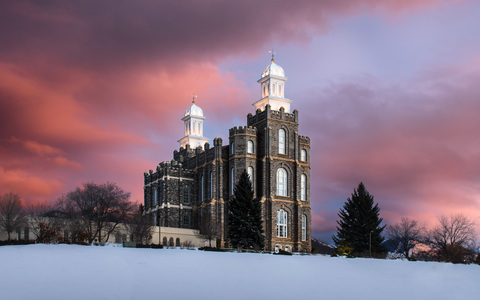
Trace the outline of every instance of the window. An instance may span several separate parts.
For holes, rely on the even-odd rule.
[[[202,203],[204,200],[204,177],[202,174],[201,179],[201,187],[200,194],[201,192],[201,196],[200,198]]]
[[[285,169],[283,168],[279,168],[277,171],[277,185],[276,194],[280,196],[287,196],[287,181],[288,183],[287,173]]]
[[[300,161],[307,161],[307,154],[306,150],[302,149],[304,150],[301,150],[300,155]]]
[[[157,216],[155,213],[153,216],[153,226],[157,226]]]
[[[254,153],[254,145],[253,141],[248,141],[247,146],[247,153]]]
[[[277,86],[274,82],[272,89],[272,95],[275,95],[276,93],[276,86]]]
[[[158,190],[156,187],[154,190],[154,205],[157,205],[158,203]]]
[[[234,168],[231,168],[230,177],[231,177],[230,180],[231,178],[230,182],[231,180],[230,194],[233,195],[234,193]]]
[[[180,238],[176,238],[175,246],[178,247],[180,247]]]
[[[279,96],[282,97],[283,97],[282,87],[284,86],[280,85],[279,86]]]
[[[183,201],[185,204],[189,204],[190,202],[190,188],[188,187],[184,187],[183,192]]]
[[[282,209],[278,211],[277,212],[277,236],[280,237],[286,238],[287,236],[287,212],[286,212]]]
[[[302,237],[302,241],[306,241],[307,240],[306,229],[306,225],[307,219],[306,215],[302,215],[301,226],[302,233],[301,231]]]
[[[190,216],[188,215],[184,215],[183,218],[183,223],[184,227],[189,227],[190,225]]]
[[[253,167],[248,167],[247,172],[249,176],[250,180],[252,184],[252,188],[253,186],[254,178]]]
[[[163,246],[167,246],[167,237],[163,237]]]
[[[230,152],[232,155],[235,154],[235,144],[233,141],[230,146],[231,150],[230,148]]]
[[[304,174],[301,175],[300,186],[300,200],[306,200],[306,175]]]
[[[213,177],[213,173],[211,170],[210,175],[210,198],[214,198],[214,190]]]
[[[284,129],[280,129],[279,132],[279,154],[286,154],[286,133]]]
[[[174,240],[172,236],[170,239],[169,237],[169,246],[172,247],[174,246]]]

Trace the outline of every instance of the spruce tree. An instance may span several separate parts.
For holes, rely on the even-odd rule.
[[[260,249],[264,249],[264,241],[261,211],[261,204],[258,198],[254,198],[254,194],[251,181],[246,171],[243,171],[237,184],[234,189],[234,195],[229,202],[228,235],[231,244],[233,248]]]
[[[366,255],[370,254],[370,248],[372,254],[385,252],[386,250],[383,245],[384,238],[380,235],[386,226],[380,226],[383,219],[378,216],[380,211],[378,204],[374,204],[374,198],[366,189],[362,181],[358,187],[347,200],[338,215],[340,219],[337,223],[337,235],[333,239],[337,248],[352,249],[354,255]]]

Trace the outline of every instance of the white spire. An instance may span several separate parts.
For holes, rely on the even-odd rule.
[[[200,146],[204,147],[204,145],[209,139],[203,136],[203,121],[205,117],[201,108],[195,104],[195,100],[196,96],[193,96],[192,104],[185,112],[184,117],[180,120],[184,121],[184,133],[185,135],[182,139],[178,140],[180,147],[186,147],[187,143],[192,148],[196,148]]]
[[[285,77],[285,73],[282,67],[275,63],[274,57],[274,53],[275,52],[271,51],[272,55],[271,63],[263,70],[261,77],[257,82],[261,84],[261,99],[255,102],[253,105],[256,109],[265,110],[265,105],[269,104],[272,110],[279,110],[282,106],[285,110],[285,112],[290,112],[290,105],[293,101],[289,99],[284,97],[285,91],[285,84],[287,80],[287,77]]]

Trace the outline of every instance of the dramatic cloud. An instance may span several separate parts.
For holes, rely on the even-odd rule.
[[[27,202],[53,201],[61,194],[86,181],[114,181],[131,193],[135,201],[143,201],[143,172],[155,167],[158,162],[169,159],[183,133],[181,117],[194,93],[199,95],[198,102],[207,116],[206,135],[211,138],[224,135],[230,126],[245,125],[245,116],[260,93],[251,87],[267,61],[255,66],[250,65],[272,46],[286,53],[290,50],[296,54],[284,58],[285,65],[296,66],[304,54],[317,53],[320,46],[311,41],[324,34],[336,35],[334,23],[357,16],[378,16],[385,24],[400,23],[415,13],[425,17],[430,10],[450,11],[454,4],[465,12],[478,10],[478,4],[471,1],[413,0],[339,1],[335,0],[201,1],[87,1],[69,2],[53,1],[3,1],[0,5],[0,186],[0,192],[19,192]],[[479,216],[478,125],[478,62],[464,57],[455,57],[459,65],[451,67],[440,61],[421,68],[429,71],[401,83],[393,83],[373,75],[362,77],[355,71],[345,80],[332,79],[329,87],[319,82],[319,68],[301,67],[288,83],[291,91],[299,91],[308,100],[295,102],[301,117],[301,133],[312,138],[312,191],[314,231],[332,233],[337,210],[359,181],[363,181],[380,203],[385,218],[393,222],[403,215],[429,219],[442,212],[466,210]],[[363,58],[338,39],[330,49],[342,48],[342,55],[332,58],[330,68],[340,65],[346,72],[352,62]],[[395,53],[403,62],[390,61],[389,50],[380,58],[373,54],[373,58],[394,66],[416,58],[412,53]],[[366,43],[380,49],[384,39],[377,39],[372,29],[360,27]],[[452,26],[440,24],[444,35],[457,35]],[[237,61],[235,71],[225,69],[223,63]],[[419,38],[411,37],[412,50],[424,41]],[[466,38],[460,48],[469,48],[473,43]],[[402,31],[403,36],[410,36],[412,32]],[[357,65],[366,66],[371,58]]]

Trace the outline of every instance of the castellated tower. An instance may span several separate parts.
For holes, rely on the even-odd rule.
[[[217,247],[228,247],[228,204],[241,173],[246,170],[252,180],[255,197],[261,199],[266,251],[281,249],[292,252],[309,252],[311,247],[310,170],[310,138],[298,134],[299,115],[297,110],[290,111],[291,100],[285,98],[285,84],[287,80],[283,68],[273,61],[263,70],[261,77],[258,81],[261,87],[261,99],[252,104],[256,110],[255,115],[247,114],[247,126],[234,127],[229,130],[228,144],[224,146],[221,138],[214,139],[212,148],[203,135],[203,111],[194,103],[187,110],[183,118],[185,129],[185,136],[179,140],[180,150],[174,150],[173,161],[160,163],[155,170],[144,173],[145,209],[147,214],[153,214],[155,224],[165,227],[176,228],[203,229],[207,223],[210,228],[214,228]],[[169,237],[163,237],[162,242],[166,243]]]

